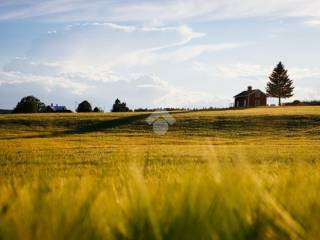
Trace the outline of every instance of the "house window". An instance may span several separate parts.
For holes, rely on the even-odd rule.
[[[260,103],[260,99],[256,99],[255,102],[255,106],[260,106],[261,104]]]

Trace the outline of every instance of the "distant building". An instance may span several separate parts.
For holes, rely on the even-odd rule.
[[[50,108],[51,108],[53,112],[63,112],[67,111],[67,108],[64,106],[59,106],[58,104],[54,105],[53,102],[50,106]]]
[[[236,108],[255,107],[262,106],[266,106],[267,104],[267,96],[265,93],[258,89],[254,89],[254,91],[250,85],[247,90],[242,92],[234,97],[235,99],[235,103],[234,107]]]

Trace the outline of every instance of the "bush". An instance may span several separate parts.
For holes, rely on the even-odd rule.
[[[20,102],[19,101],[13,112],[16,113],[35,113],[44,112],[45,110],[45,104],[43,103],[37,98],[33,96],[29,96],[22,98]]]
[[[315,101],[317,100],[311,101],[303,101],[295,100],[295,101],[283,104],[286,106],[318,106],[320,105],[320,101]]]
[[[78,106],[76,110],[78,113],[83,112],[92,112],[92,108],[90,103],[89,102],[85,100],[86,101],[81,102]]]
[[[94,112],[103,112],[103,110],[101,108],[97,107],[95,107],[93,111]]]

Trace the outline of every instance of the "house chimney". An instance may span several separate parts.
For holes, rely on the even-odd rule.
[[[248,91],[252,91],[252,86],[248,86]]]

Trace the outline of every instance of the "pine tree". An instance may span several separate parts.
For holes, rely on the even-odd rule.
[[[117,98],[115,101],[111,110],[111,112],[127,112],[132,111],[127,107],[125,102],[122,102]]]
[[[268,94],[270,97],[274,97],[279,99],[279,106],[281,106],[281,99],[284,98],[289,98],[293,96],[293,92],[294,88],[293,85],[293,81],[289,78],[288,73],[281,61],[279,63],[274,69],[269,79],[270,80],[267,84],[267,86],[266,90]]]

